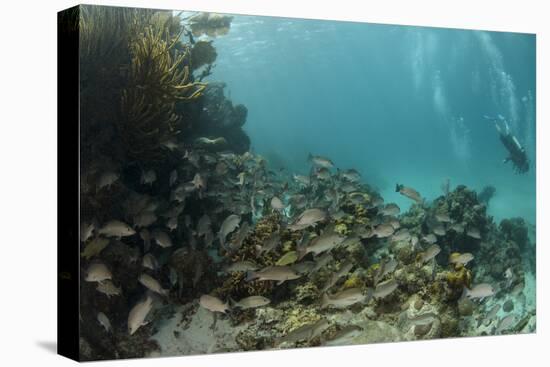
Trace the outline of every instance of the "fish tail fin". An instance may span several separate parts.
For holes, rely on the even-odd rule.
[[[228,303],[227,301],[228,307],[233,308],[238,307],[238,303],[231,297],[229,295],[228,299]]]
[[[397,184],[396,183],[396,187],[395,192],[398,192],[402,189],[403,185]]]
[[[467,298],[469,294],[469,291],[467,287],[465,286],[464,285],[462,293],[460,298],[461,300]]]
[[[307,251],[306,246],[300,246],[296,248],[298,260],[301,260],[307,253]]]
[[[258,276],[255,271],[247,271],[245,279],[246,282],[249,282],[259,277]]]
[[[364,302],[365,304],[369,302],[374,296],[374,289],[369,287],[370,288],[367,288],[366,296]]]
[[[324,293],[323,293],[321,301],[321,308],[324,308],[328,306],[329,302],[329,298],[326,292]]]

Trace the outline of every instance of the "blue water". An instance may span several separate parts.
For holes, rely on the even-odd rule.
[[[246,104],[249,114],[245,129],[251,138],[253,151],[265,156],[273,165],[286,167],[289,171],[306,173],[310,166],[306,160],[308,153],[329,156],[339,168],[357,168],[367,182],[379,189],[387,202],[394,201],[404,209],[410,205],[408,200],[394,192],[395,184],[400,183],[416,188],[429,201],[441,194],[441,183],[449,177],[452,188],[461,183],[477,190],[492,184],[497,190],[488,212],[497,219],[520,216],[534,224],[535,216],[535,35],[521,34],[279,18],[235,16],[229,34],[215,39],[218,58],[211,79],[227,82],[226,94],[236,103]],[[525,175],[516,175],[510,165],[501,163],[508,154],[500,142],[493,124],[482,117],[499,114],[507,119],[514,134],[525,147],[531,160],[531,170]]]

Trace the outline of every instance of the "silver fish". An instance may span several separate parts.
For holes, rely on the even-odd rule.
[[[317,264],[313,261],[302,261],[304,262],[296,263],[292,264],[291,267],[296,273],[301,274],[305,274],[311,272],[312,272],[316,265]]]
[[[358,186],[354,183],[343,183],[339,188],[342,192],[347,193],[349,193],[353,191],[357,191],[358,190]]]
[[[228,234],[232,232],[238,227],[241,220],[240,216],[239,216],[235,214],[231,214],[224,220],[220,228],[218,235],[219,240],[222,247],[225,245],[225,240]]]
[[[334,260],[333,256],[328,252],[327,252],[322,255],[318,256],[317,255],[314,259],[315,265],[312,270],[312,272],[314,272],[322,268],[323,268],[329,263]]]
[[[366,198],[366,194],[365,194],[361,192],[352,192],[347,195],[352,204],[360,205],[366,203],[367,199]]]
[[[142,266],[149,269],[153,270],[153,271],[157,269],[159,265],[156,259],[152,254],[148,253],[143,256],[142,262]]]
[[[157,230],[153,232],[152,237],[155,241],[160,247],[165,248],[172,247],[173,245],[172,241],[169,235],[165,232],[158,230]]]
[[[173,189],[170,194],[170,201],[175,201],[181,203],[185,202],[187,195],[186,187],[184,183],[183,185],[180,184]]]
[[[97,183],[97,191],[105,187],[109,187],[113,184],[119,179],[119,175],[118,173],[109,171],[110,172],[105,172],[101,174]]]
[[[437,238],[434,234],[430,233],[422,238],[423,240],[424,241],[430,244],[435,244],[433,243],[437,242]]]
[[[176,182],[178,178],[178,173],[176,169],[175,169],[170,173],[169,182],[169,186],[172,187]]]
[[[269,253],[270,252],[276,248],[280,243],[280,236],[279,232],[274,232],[270,234],[270,235],[264,242],[263,246],[257,250],[257,252],[258,256]]]
[[[511,279],[513,276],[513,272],[511,268],[509,266],[505,271],[504,275],[505,279]]]
[[[251,231],[250,224],[246,221],[241,224],[239,229],[234,237],[233,241],[229,246],[231,251],[236,251],[241,247],[243,242]]]
[[[399,214],[400,213],[400,209],[398,205],[394,203],[390,203],[378,211],[381,215],[388,216],[395,216]]]
[[[474,259],[474,256],[470,253],[464,253],[453,256],[453,255],[450,256],[449,261],[450,263],[457,264],[465,265]]]
[[[496,333],[500,333],[509,329],[515,322],[515,316],[512,314],[507,316],[500,320],[497,327],[495,331]]]
[[[170,284],[174,287],[178,282],[178,276],[177,272],[174,268],[170,267],[169,268],[169,272],[168,277],[169,275]]]
[[[256,270],[260,267],[258,265],[250,261],[240,261],[227,266],[224,270],[224,272],[246,272]]]
[[[284,203],[278,197],[274,196],[271,200],[270,205],[271,203],[271,208],[274,210],[279,211],[283,210],[285,207]]]
[[[117,220],[112,220],[108,222],[102,227],[98,231],[99,234],[104,235],[108,237],[115,237],[119,238],[133,235],[137,232],[125,223]]]
[[[196,190],[205,190],[207,185],[206,184],[206,180],[203,176],[198,173],[197,172],[194,176],[193,180],[191,182]]]
[[[305,195],[300,194],[296,194],[296,195],[291,196],[289,200],[291,205],[294,207],[298,208],[296,209],[301,209],[305,207],[307,204],[307,199]]]
[[[525,285],[522,281],[514,286],[510,292],[511,295],[513,296],[517,296],[523,292]]]
[[[398,285],[397,281],[393,278],[386,281],[379,283],[376,287],[373,293],[373,297],[377,299],[381,299],[386,297],[392,293],[397,289]]]
[[[470,289],[465,288],[465,296],[471,299],[481,299],[492,296],[496,293],[494,289],[490,284],[486,283],[482,283],[476,285]]]
[[[444,212],[439,212],[435,214],[435,217],[437,221],[445,223],[449,223],[452,222],[452,221],[448,213]]]
[[[172,206],[161,214],[162,217],[166,218],[179,217],[179,216],[183,211],[185,206],[183,205],[185,204],[177,204],[179,205],[174,205]]]
[[[200,168],[200,156],[198,152],[194,151],[185,151],[183,158],[188,160],[195,168]]]
[[[148,211],[144,211],[134,217],[133,224],[134,222],[134,227],[138,228],[143,227],[147,227],[157,221],[157,218],[154,212]]]
[[[129,313],[128,320],[128,330],[130,335],[133,335],[140,327],[149,324],[145,320],[147,316],[152,308],[153,300],[151,296],[147,295],[146,299],[138,303],[133,307]]]
[[[417,236],[412,236],[410,240],[411,248],[412,246],[413,251],[417,249],[417,247],[419,240]]]
[[[335,220],[339,220],[343,219],[346,215],[346,214],[343,210],[339,209],[336,211],[331,211],[330,214],[331,218]]]
[[[375,228],[374,229],[372,233],[378,238],[385,238],[391,236],[394,232],[395,231],[394,227],[390,224],[385,223],[379,225]]]
[[[409,187],[404,187],[406,186],[398,184],[396,185],[396,189],[395,191],[400,193],[402,195],[418,203],[422,203],[422,199],[419,193],[415,190]]]
[[[163,142],[160,144],[171,151],[177,150],[179,146],[176,140],[174,139],[169,139]]]
[[[356,182],[360,180],[361,176],[357,170],[353,169],[348,169],[340,172],[341,176],[345,179],[352,182]]]
[[[341,244],[345,239],[345,237],[337,233],[333,232],[328,232],[330,233],[325,233],[313,239],[309,245],[304,249],[302,251],[300,258],[304,256],[309,253],[312,253],[316,255],[330,250]]]
[[[166,226],[170,231],[174,231],[178,226],[178,218],[176,217],[172,217],[166,222]]]
[[[331,325],[329,323],[326,319],[321,319],[316,322],[304,325],[292,331],[281,337],[276,339],[275,344],[277,346],[285,342],[290,343],[296,342],[302,340],[311,340],[318,336]]]
[[[331,306],[337,308],[344,308],[352,305],[359,302],[364,302],[367,297],[360,288],[350,288],[334,294],[330,295],[330,296],[326,293],[323,294],[321,304],[321,308],[325,308]]]
[[[433,259],[440,253],[441,249],[437,244],[432,244],[427,250],[422,253],[421,259],[422,263],[425,263]]]
[[[86,274],[85,281],[92,282],[100,282],[112,279],[112,275],[110,271],[105,264],[101,263],[93,263],[87,268]]]
[[[501,305],[499,304],[495,304],[488,312],[486,315],[484,320],[483,320],[485,325],[488,326],[491,322],[496,316],[501,307]]]
[[[361,238],[359,236],[353,235],[348,237],[340,244],[341,247],[346,248],[346,247],[358,244],[361,242]]]
[[[481,235],[479,229],[475,227],[472,227],[468,229],[466,234],[470,237],[476,239],[481,239]]]
[[[411,237],[411,235],[408,229],[404,228],[402,228],[394,233],[391,240],[394,242],[405,242],[410,241]]]
[[[164,296],[168,295],[169,290],[165,289],[163,289],[159,282],[155,279],[149,275],[145,273],[142,273],[138,279],[139,282],[148,289],[154,292]]]
[[[109,244],[110,240],[106,238],[100,237],[95,237],[95,238],[88,242],[85,247],[81,253],[81,257],[88,259],[95,256],[99,255],[104,248]]]
[[[334,167],[334,163],[329,159],[325,157],[319,156],[314,156],[310,154],[309,153],[308,160],[311,162],[316,166],[325,168],[329,169],[333,167]]]
[[[383,205],[384,204],[384,200],[383,198],[379,196],[375,196],[375,197],[371,199],[371,203],[372,207],[379,207]]]
[[[211,222],[210,218],[207,214],[203,214],[205,215],[202,215],[197,224],[196,233],[197,231],[197,236],[200,237],[204,236],[209,232],[211,231]]]
[[[310,181],[310,177],[302,175],[293,175],[293,179],[298,183],[303,186],[310,186],[311,182]]]
[[[440,223],[437,223],[433,225],[432,230],[434,234],[438,236],[442,236],[446,235],[446,231],[444,226]]]
[[[80,238],[81,242],[86,242],[92,235],[95,228],[95,227],[93,223],[81,222],[80,227]]]
[[[99,312],[97,315],[97,319],[99,323],[103,328],[104,326],[105,331],[108,332],[111,330],[111,324],[108,318],[103,312]]]
[[[212,139],[207,137],[200,137],[195,140],[195,144],[196,144],[202,147],[209,147],[222,146],[226,144],[227,143],[225,138],[221,137],[216,138]]]
[[[398,264],[398,261],[394,259],[389,259],[391,260],[386,261],[381,265],[381,269],[379,279],[383,278],[384,276],[393,272],[396,268]]]
[[[214,171],[217,176],[223,176],[227,174],[229,170],[229,169],[228,165],[223,162],[218,162],[215,167]]]
[[[243,309],[248,309],[261,307],[270,304],[271,301],[268,298],[260,296],[251,296],[242,299],[236,302],[235,301],[233,307],[237,307]]]
[[[121,289],[117,287],[109,280],[103,280],[105,281],[98,282],[96,289],[101,293],[105,294],[109,299],[112,296],[117,296],[121,294]]]
[[[353,267],[353,263],[352,262],[348,260],[340,265],[340,267],[338,271],[332,275],[327,283],[324,287],[321,292],[324,293],[338,282],[339,279],[348,274]]]
[[[323,345],[331,346],[344,345],[348,345],[352,343],[354,339],[361,335],[363,328],[356,325],[347,325],[347,326],[338,331],[331,339],[326,341]]]
[[[327,213],[321,209],[315,208],[311,208],[313,209],[308,209],[301,213],[291,226],[289,224],[288,228],[293,231],[300,230],[307,228],[311,226],[316,226],[317,223],[324,221],[327,217]]]
[[[201,296],[199,300],[199,304],[204,308],[212,312],[226,313],[227,310],[229,310],[229,305],[218,298],[213,296],[207,295],[206,294]]]
[[[394,229],[395,230],[399,229],[401,225],[400,224],[399,220],[395,218],[391,217],[387,217],[386,224],[390,224]]]
[[[142,229],[139,233],[140,238],[144,241],[144,252],[148,252],[150,248],[150,244],[151,236],[148,230],[146,229]]]
[[[504,274],[504,278],[506,279],[506,288],[509,288],[512,284],[515,279],[514,273],[513,272],[511,268],[507,268]]]
[[[156,174],[154,170],[147,170],[149,171],[144,171],[142,174],[140,182],[144,185],[151,185],[155,182],[157,178]]]
[[[464,224],[460,223],[452,223],[449,228],[458,233],[463,233],[465,229],[465,228]]]
[[[412,317],[407,317],[408,322],[413,325],[427,325],[431,324],[434,320],[438,318],[437,314],[432,312],[427,312],[422,314],[416,315]]]
[[[251,281],[257,279],[261,281],[272,280],[277,281],[279,285],[288,280],[292,280],[297,279],[301,277],[301,275],[295,272],[291,267],[287,266],[269,266],[258,271],[249,271],[247,274],[246,281]]]

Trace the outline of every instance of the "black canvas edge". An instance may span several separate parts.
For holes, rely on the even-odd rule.
[[[79,138],[79,28],[80,6],[76,6],[57,13],[57,88],[57,156],[57,206],[57,353],[73,360],[80,360],[79,351],[79,250],[79,198]]]

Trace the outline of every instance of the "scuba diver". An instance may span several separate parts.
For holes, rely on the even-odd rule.
[[[500,140],[510,155],[504,159],[503,163],[512,162],[515,171],[519,174],[524,174],[529,171],[530,164],[524,147],[522,147],[517,138],[510,132],[509,125],[503,117],[499,115],[498,119],[485,116],[483,117],[495,123],[495,127],[499,135]],[[502,123],[502,128],[499,124],[499,119]]]

